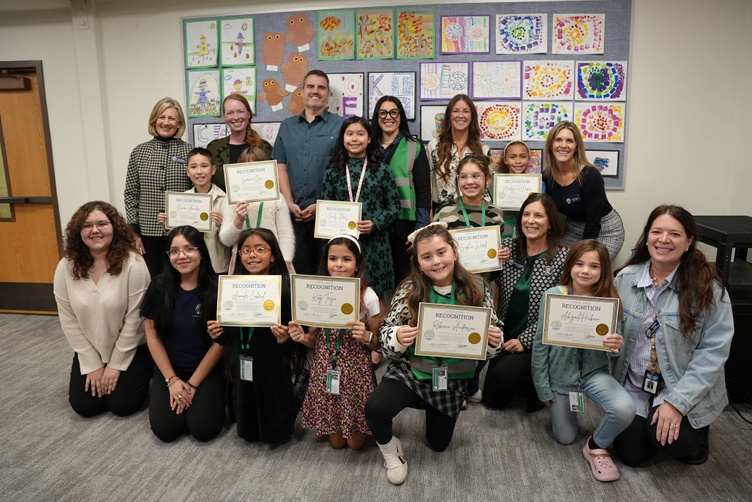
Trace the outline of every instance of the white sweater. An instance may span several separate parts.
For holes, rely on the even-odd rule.
[[[208,193],[212,196],[212,211],[223,214],[223,221],[218,229],[215,225],[213,232],[209,232],[203,233],[204,240],[207,246],[215,273],[227,273],[230,261],[230,246],[225,246],[219,237],[222,228],[228,225],[232,226],[232,221],[227,221],[225,216],[228,205],[226,193],[220,188],[213,183]],[[188,193],[195,193],[195,187],[185,192]]]

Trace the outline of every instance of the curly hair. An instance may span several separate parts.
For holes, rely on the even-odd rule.
[[[471,98],[464,94],[458,94],[452,98],[446,108],[442,122],[437,151],[437,160],[434,169],[441,178],[444,183],[448,183],[451,172],[450,167],[452,157],[453,135],[451,123],[451,112],[456,105],[461,101],[469,106],[471,113],[471,118],[468,130],[467,146],[474,155],[483,156],[483,145],[480,139],[480,131],[477,110]]]
[[[222,105],[223,115],[224,113],[224,108],[228,101],[236,101],[242,104],[248,113],[249,115],[245,141],[248,146],[259,148],[263,145],[263,141],[259,134],[251,128],[253,113],[249,103],[241,94],[229,94],[224,99]]]
[[[99,210],[105,214],[112,226],[112,241],[107,250],[107,272],[113,276],[117,276],[122,270],[124,263],[129,259],[129,252],[134,248],[136,236],[131,227],[115,207],[108,203],[101,201],[90,201],[81,206],[73,215],[65,229],[65,239],[64,256],[73,262],[72,272],[74,279],[89,278],[89,270],[95,263],[89,249],[83,241],[81,234],[86,218],[94,211]]]

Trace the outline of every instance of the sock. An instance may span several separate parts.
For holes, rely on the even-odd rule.
[[[383,445],[378,443],[377,444],[384,458],[386,466],[387,468],[400,467],[403,463],[398,455],[396,438],[393,436],[388,443]]]
[[[588,446],[590,450],[599,449],[604,449],[597,445],[597,444],[591,436],[588,442]]]

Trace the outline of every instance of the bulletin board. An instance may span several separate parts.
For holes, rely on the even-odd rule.
[[[601,170],[607,189],[623,189],[625,176],[625,135],[627,115],[632,0],[447,4],[288,12],[183,19],[184,62],[189,143],[201,146],[228,133],[221,116],[221,101],[229,92],[244,95],[254,111],[253,128],[273,145],[281,121],[303,111],[301,88],[303,76],[312,68],[324,70],[330,79],[329,111],[343,116],[364,115],[370,119],[375,102],[385,93],[399,97],[406,109],[410,131],[426,142],[436,135],[446,103],[457,93],[470,95],[478,111],[482,138],[495,156],[510,140],[524,139],[536,155],[528,170],[538,172],[546,167],[543,152],[547,131],[559,120],[572,120],[581,128],[589,161]]]

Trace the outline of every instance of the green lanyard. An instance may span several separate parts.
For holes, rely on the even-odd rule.
[[[441,295],[441,296],[434,290],[435,286],[431,288],[429,295],[429,303],[446,303],[446,301],[442,302],[438,300],[442,299],[445,300],[447,299]],[[456,285],[453,281],[452,285],[449,300],[449,304],[456,305],[455,293]]]
[[[327,352],[329,353],[329,358],[333,369],[336,369],[336,366],[344,334],[344,330],[337,330],[338,335],[334,353],[332,354],[331,348],[331,344],[330,329],[326,328],[325,327],[324,331],[327,348]]]
[[[466,226],[467,228],[471,228],[471,225],[464,203],[461,196],[459,202],[460,207],[465,220]],[[481,202],[481,208],[482,212],[481,219],[481,227],[485,227],[486,219],[486,213],[485,202],[483,199]]]
[[[248,338],[246,342],[244,342],[245,332],[244,327],[240,327],[241,350],[250,350],[250,343],[254,333],[256,327],[250,327],[248,334]]]
[[[262,200],[259,205],[258,217],[257,218],[256,228],[258,228],[261,226],[261,222],[263,209],[264,202]],[[248,228],[251,228],[250,221],[248,216],[246,213],[246,224]]]

